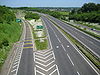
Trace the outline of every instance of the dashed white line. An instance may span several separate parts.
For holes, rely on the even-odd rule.
[[[80,75],[80,74],[77,70],[77,74]]]
[[[62,45],[61,45],[64,51],[66,52],[66,50],[64,46]]]
[[[69,55],[67,53],[67,55],[73,66],[74,66],[74,64]]]

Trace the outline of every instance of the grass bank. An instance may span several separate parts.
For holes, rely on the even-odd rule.
[[[12,21],[10,24],[4,23],[0,23],[0,69],[4,63],[6,59],[9,54],[9,52],[15,42],[19,40],[21,33],[21,29],[22,31],[21,26],[20,24],[15,22],[16,21]]]

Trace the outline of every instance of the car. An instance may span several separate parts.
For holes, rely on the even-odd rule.
[[[92,28],[91,28],[91,30],[97,30]]]

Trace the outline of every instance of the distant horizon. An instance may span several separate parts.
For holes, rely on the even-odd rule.
[[[85,3],[93,3],[100,4],[100,0],[69,0],[71,1],[67,0],[35,0],[37,1],[33,0],[0,0],[0,5],[4,5],[8,7],[64,7],[62,8],[67,7],[83,7],[81,6]]]

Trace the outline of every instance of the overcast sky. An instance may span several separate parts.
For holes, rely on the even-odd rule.
[[[12,7],[80,7],[85,3],[91,2],[98,3],[100,4],[100,0],[0,0],[0,5],[4,5]]]

